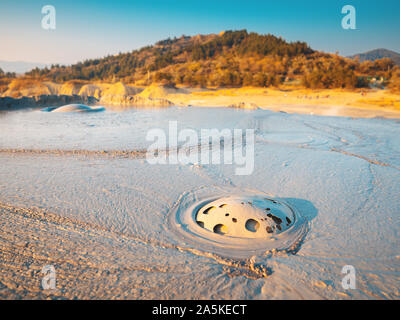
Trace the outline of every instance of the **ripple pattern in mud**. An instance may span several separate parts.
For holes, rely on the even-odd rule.
[[[315,147],[324,146],[332,144],[334,140],[330,139],[330,137],[322,137],[316,134],[312,133],[305,133],[301,132],[295,133],[278,132],[276,133],[262,133],[258,135],[257,140],[261,142],[277,144],[293,146],[300,146]]]

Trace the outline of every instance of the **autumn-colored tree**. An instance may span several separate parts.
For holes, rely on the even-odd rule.
[[[393,71],[389,86],[390,87],[392,91],[396,92],[400,92],[400,68],[398,67]]]

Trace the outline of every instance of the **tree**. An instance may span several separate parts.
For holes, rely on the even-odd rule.
[[[393,72],[389,86],[390,87],[392,91],[396,92],[400,92],[400,68],[397,67]]]
[[[175,84],[173,80],[171,79],[173,78],[171,74],[167,72],[156,72],[154,76],[154,80],[155,82],[159,82],[165,85],[173,85]]]

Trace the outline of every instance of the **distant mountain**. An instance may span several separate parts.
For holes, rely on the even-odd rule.
[[[37,67],[42,68],[46,67],[46,65],[42,63],[38,63],[21,61],[1,61],[0,59],[0,69],[1,69],[5,72],[25,73],[26,72],[31,70]]]
[[[400,54],[396,52],[386,49],[384,49],[380,48],[382,49],[377,49],[362,53],[351,56],[348,58],[354,59],[358,58],[360,62],[362,62],[368,60],[373,61],[384,58],[388,58],[392,59],[395,63],[395,64],[400,66]]]

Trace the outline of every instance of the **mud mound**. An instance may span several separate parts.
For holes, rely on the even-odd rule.
[[[43,82],[43,86],[44,84],[48,89],[49,90],[51,95],[58,95],[61,89],[62,85],[57,83],[51,82]]]
[[[87,84],[87,85],[82,86],[78,94],[78,95],[86,97],[90,96],[100,99],[101,95],[101,88],[96,85]]]
[[[43,109],[42,110],[42,111],[49,112],[96,112],[103,111],[106,109],[103,107],[90,107],[85,105],[79,104],[68,104],[70,105],[66,105],[59,107],[51,107]]]
[[[22,97],[29,97],[43,95],[49,95],[52,93],[47,86],[39,81],[32,79],[15,79],[8,85],[8,89],[4,92],[2,96],[5,97],[19,98]]]
[[[128,86],[121,82],[119,82],[109,86],[109,87],[102,91],[101,95],[104,96],[122,96],[135,95],[139,93],[142,89],[135,87]]]
[[[267,238],[274,234],[278,234],[288,229],[292,224],[295,218],[294,213],[288,208],[281,205],[275,200],[266,198],[244,197],[225,197],[209,203],[198,211],[196,218],[196,222],[204,228],[215,233],[221,234],[225,234],[232,237],[253,238]]]
[[[80,91],[80,90],[85,84],[85,82],[74,80],[73,81],[69,81],[63,84],[58,94],[63,95],[78,95]]]
[[[168,95],[173,94],[184,94],[188,92],[184,89],[178,88],[172,86],[162,85],[151,85],[139,94],[139,96],[146,98],[166,98]]]
[[[277,252],[296,252],[308,230],[307,220],[292,206],[287,203],[282,199],[276,198],[264,193],[233,188],[225,188],[212,187],[205,189],[200,189],[184,194],[169,213],[169,223],[174,236],[192,245],[194,250],[205,250],[225,257],[236,258],[248,258],[254,255]]]

